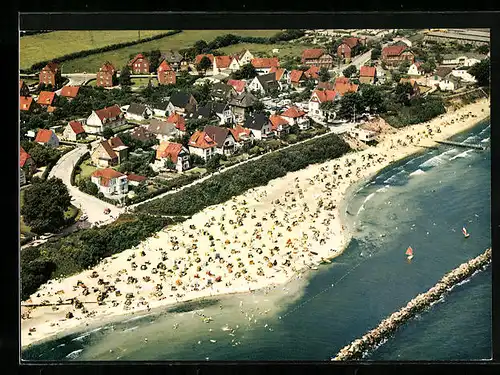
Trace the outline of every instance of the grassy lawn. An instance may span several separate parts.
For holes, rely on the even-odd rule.
[[[191,47],[197,40],[204,40],[208,42],[221,35],[230,34],[245,36],[266,37],[271,36],[276,34],[278,30],[184,30],[184,32],[156,40],[116,50],[93,55],[64,62],[64,72],[97,72],[105,61],[109,61],[116,67],[120,69],[129,62],[129,55],[154,50],[158,50],[162,51],[170,49],[174,50]],[[240,44],[238,51],[242,49]]]
[[[270,57],[275,56],[280,58],[287,57],[300,57],[304,49],[311,48],[319,48],[311,44],[305,44],[287,43],[289,42],[281,44],[248,44],[244,43],[221,48],[221,51],[228,54],[236,53],[241,51],[244,49],[248,49],[253,55],[258,57],[266,55]],[[274,49],[279,49],[279,53],[273,54],[272,51]]]
[[[25,69],[37,62],[43,61],[62,56],[70,53],[97,48],[119,43],[137,40],[138,34],[138,30],[92,30],[68,31],[66,30],[27,36],[20,38],[20,68]],[[168,30],[141,30],[141,39],[168,32]]]
[[[195,167],[193,168],[188,170],[182,173],[187,174],[199,173],[202,174],[206,173],[206,169],[204,168],[199,167]]]
[[[131,80],[134,88],[135,87],[147,87],[151,78],[131,78]],[[153,81],[157,79],[155,78],[151,79],[153,80]],[[153,83],[154,85],[154,82]]]
[[[80,174],[79,174],[75,177],[75,181],[77,184],[79,180],[80,182],[80,179],[84,179],[88,177],[97,169],[95,166],[90,165],[90,160],[85,160],[80,166],[81,170]]]
[[[96,87],[96,83],[97,81],[96,79],[92,79],[94,80],[89,80],[91,81],[87,82],[86,86],[89,86]]]

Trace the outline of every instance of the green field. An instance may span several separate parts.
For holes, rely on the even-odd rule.
[[[300,57],[304,49],[313,48],[318,48],[318,45],[307,44],[287,43],[289,42],[281,44],[260,44],[244,43],[221,48],[221,51],[227,54],[238,53],[244,49],[248,49],[254,56],[258,57],[262,57],[266,56],[270,57],[275,56],[279,58],[290,57]],[[272,52],[273,49],[279,49],[279,52],[274,54]]]
[[[147,87],[148,84],[151,78],[131,78],[132,83],[134,87]],[[155,80],[155,78],[152,79]]]
[[[95,166],[90,165],[91,161],[90,159],[83,161],[81,165],[80,164],[81,172],[75,176],[75,181],[77,184],[80,179],[84,179],[91,176],[90,175],[97,169]]]
[[[186,30],[181,33],[166,37],[156,40],[112,51],[105,52],[65,62],[63,69],[65,73],[74,72],[97,72],[105,61],[110,61],[119,70],[129,62],[129,55],[154,50],[164,51],[169,49],[176,50],[191,47],[197,40],[204,40],[209,42],[221,35],[230,34],[245,36],[266,37],[272,36],[276,34],[278,30]],[[238,51],[242,49],[240,44]]]
[[[58,31],[28,36],[20,38],[20,69],[26,69],[38,62],[48,60],[68,54],[80,51],[103,47],[109,45],[136,40],[138,37],[138,30],[82,30],[80,31]],[[168,30],[141,30],[140,34],[141,38],[145,38],[168,32]]]

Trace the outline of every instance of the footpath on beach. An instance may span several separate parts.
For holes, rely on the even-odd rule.
[[[362,359],[365,354],[379,345],[391,334],[407,321],[417,314],[430,306],[438,300],[455,285],[468,278],[491,262],[491,248],[488,248],[485,252],[478,256],[461,265],[445,275],[437,284],[424,293],[419,295],[410,301],[407,305],[384,320],[374,329],[368,332],[360,338],[341,349],[331,361],[341,361]]]

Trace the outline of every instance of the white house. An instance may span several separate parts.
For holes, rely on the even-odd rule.
[[[309,128],[310,124],[310,120],[306,117],[305,112],[301,110],[296,107],[293,106],[288,108],[285,112],[283,112],[280,116],[284,119],[291,125],[297,125],[301,130],[305,130]]]
[[[196,131],[191,137],[188,144],[189,148],[189,152],[194,155],[198,155],[206,161],[210,159],[214,154],[215,156],[215,151],[217,146],[216,142],[204,131]]]
[[[272,72],[265,74],[259,75],[253,78],[250,82],[248,86],[251,91],[259,92],[264,95],[264,94],[268,93],[273,90],[280,90],[280,86],[276,78],[276,74]]]
[[[445,77],[439,82],[439,89],[442,91],[452,91],[456,90],[461,86],[459,78],[456,77],[450,74]]]
[[[234,114],[231,110],[230,104],[218,102],[213,102],[212,105],[212,109],[215,114],[219,119],[219,125],[230,124],[231,124],[235,123],[236,119],[235,115]]]
[[[139,121],[149,118],[152,116],[153,112],[148,106],[141,104],[136,103],[132,103],[127,109],[125,114],[125,118],[132,120]]]
[[[332,121],[336,118],[336,114],[333,110],[324,110],[320,108],[321,104],[327,102],[334,102],[338,96],[336,90],[314,90],[309,101],[309,109],[308,113],[309,117],[316,118],[321,120]]]
[[[241,67],[241,66],[237,57],[233,57],[229,65],[229,70],[231,70],[231,72],[234,72],[240,69]]]
[[[234,153],[235,149],[235,139],[232,133],[226,128],[215,126],[205,126],[204,131],[211,139],[215,141],[216,145],[215,152],[216,153],[224,155],[230,155]]]
[[[474,76],[467,72],[469,71],[462,69],[454,69],[451,73],[452,76],[459,78],[465,82],[474,83],[476,82],[476,80]]]
[[[442,65],[448,65],[463,66],[468,67],[472,66],[486,58],[488,56],[477,54],[470,54],[466,53],[462,55],[452,54],[443,55]]]
[[[76,141],[79,139],[85,138],[86,134],[84,129],[82,123],[77,121],[70,121],[63,131],[63,139],[71,140],[72,141]]]
[[[168,141],[176,137],[181,136],[185,133],[178,129],[174,123],[152,119],[147,127],[148,132],[155,135],[160,142],[164,141]]]
[[[128,180],[126,175],[119,172],[111,168],[106,168],[104,169],[99,169],[93,172],[91,176],[91,180],[105,196],[119,195],[124,194],[128,192]]]
[[[271,122],[265,113],[259,112],[260,113],[255,113],[247,118],[244,124],[244,127],[251,130],[257,140],[261,140],[269,135],[272,131],[272,124]]]
[[[181,172],[190,168],[189,155],[189,151],[182,144],[170,142],[161,142],[156,151],[156,159],[163,163],[167,158],[171,160],[176,166],[176,171]]]
[[[419,62],[414,62],[408,69],[408,70],[407,74],[410,75],[415,76],[419,76],[424,75],[424,73],[421,67],[422,64]]]
[[[238,58],[240,66],[244,65],[249,64],[254,57],[248,49],[244,51],[238,56]]]
[[[372,141],[376,139],[377,133],[373,131],[358,128],[354,128],[350,133],[350,135],[356,138],[361,141],[366,142],[368,142]]]
[[[153,116],[158,117],[167,117],[171,115],[171,114],[175,112],[175,108],[173,104],[168,100],[167,100],[162,103],[155,105],[153,109]]]
[[[88,118],[84,127],[86,133],[91,134],[101,134],[105,128],[110,128],[112,129],[126,124],[126,120],[124,114],[118,105],[115,105],[98,110],[94,110]]]

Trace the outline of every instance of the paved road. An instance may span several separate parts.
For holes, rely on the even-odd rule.
[[[363,66],[366,62],[370,60],[371,56],[371,50],[372,52],[371,48],[370,50],[361,55],[354,57],[350,63],[348,64],[342,64],[341,66],[335,67],[331,70],[341,75],[342,75],[342,71],[346,68],[351,65],[353,65],[359,70],[361,66]]]
[[[71,185],[70,180],[71,172],[79,158],[88,151],[86,145],[82,145],[69,152],[62,156],[55,166],[54,166],[49,174],[49,177],[58,177],[64,182],[67,187],[70,194],[74,199],[72,202],[73,205],[81,209],[88,217],[88,222],[92,224],[100,221],[104,224],[114,221],[112,217],[117,218],[123,210],[90,195],[83,193],[76,187]],[[111,209],[111,213],[107,215],[102,212],[107,208]]]

